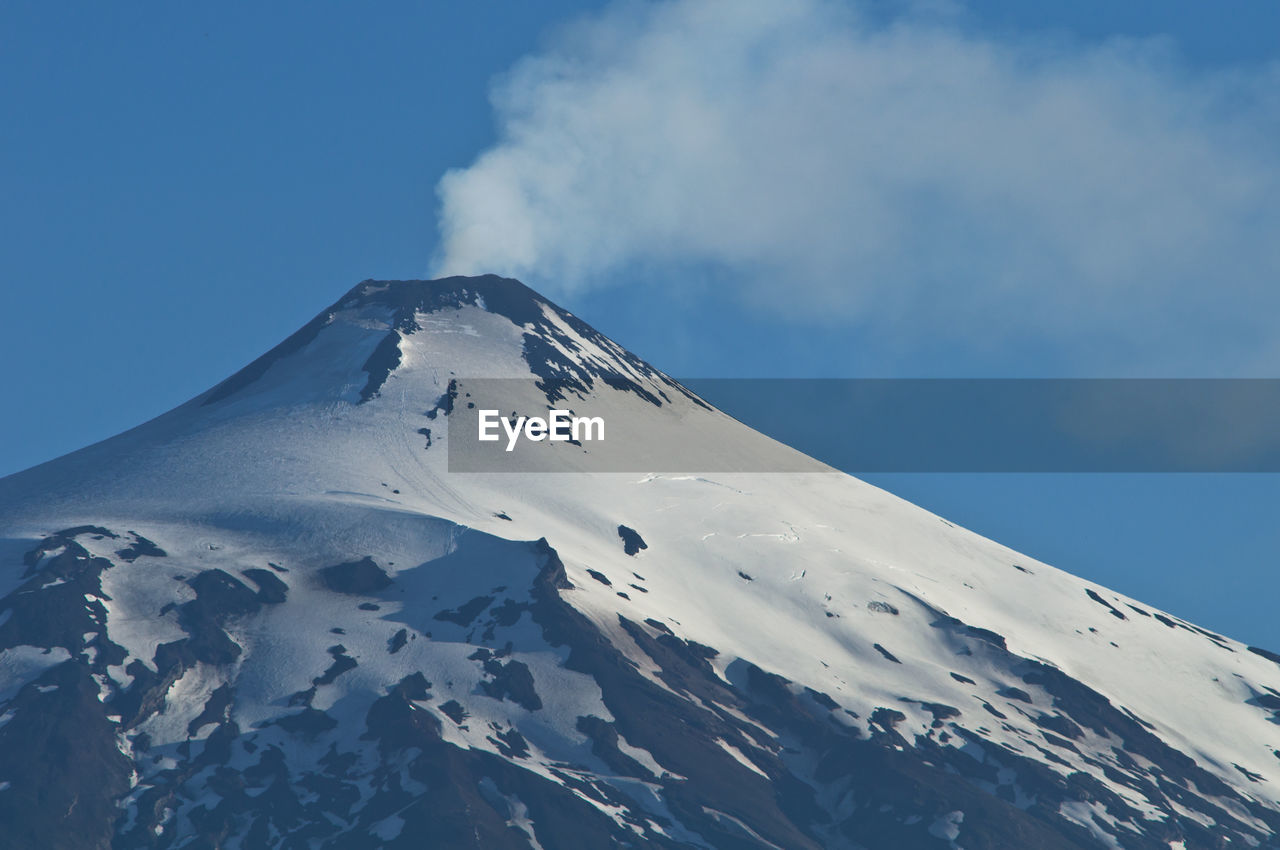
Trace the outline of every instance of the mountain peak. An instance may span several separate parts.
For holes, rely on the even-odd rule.
[[[351,306],[373,303],[385,304],[395,309],[399,320],[407,322],[415,312],[434,312],[447,307],[476,306],[507,317],[518,324],[536,320],[544,305],[565,313],[534,290],[517,280],[489,274],[477,276],[454,276],[425,280],[366,280],[352,288],[334,306]]]
[[[550,310],[567,319],[572,317],[517,280],[490,275],[472,277],[457,276],[431,280],[366,280],[358,284],[296,332],[262,356],[209,391],[202,399],[202,404],[210,405],[230,398],[259,380],[276,363],[310,345],[328,328],[343,317],[359,316],[360,321],[376,323],[367,329],[377,330],[377,323],[384,325],[385,335],[365,365],[371,380],[362,391],[362,400],[367,401],[377,390],[388,373],[399,364],[399,343],[401,336],[422,330],[417,317],[449,309],[475,307],[505,318],[518,326],[536,323]]]
[[[199,398],[202,408],[249,398],[273,404],[295,404],[299,398],[345,400],[364,405],[380,396],[389,381],[396,377],[403,400],[430,407],[444,390],[440,377],[528,379],[548,405],[610,391],[628,393],[658,408],[677,400],[709,412],[710,406],[669,377],[517,280],[488,275],[427,280],[367,280],[358,284],[286,340]]]
[[[0,824],[16,850],[55,847],[444,847],[865,848],[1135,848],[1271,846],[1280,830],[1280,657],[1242,645],[1018,554],[846,475],[706,473],[705,459],[720,449],[760,448],[767,439],[706,405],[653,367],[516,281],[491,277],[362,282],[277,347],[206,394],[128,433],[0,481],[0,665]],[[450,456],[480,378],[518,378],[502,412],[554,405],[605,410],[611,442],[626,444],[628,426],[698,450],[675,474],[573,475],[593,445],[557,444],[570,474],[460,474]]]

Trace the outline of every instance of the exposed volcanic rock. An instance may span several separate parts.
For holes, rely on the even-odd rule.
[[[389,586],[392,582],[391,577],[368,556],[357,561],[347,562],[322,569],[320,574],[326,586],[335,591],[352,594],[363,594],[376,592]]]
[[[640,551],[649,548],[638,532],[624,525],[619,525],[617,531],[623,543],[625,553],[632,556],[637,555]]]
[[[187,646],[196,660],[212,664],[226,664],[236,661],[242,649],[222,628],[228,619],[256,612],[262,603],[258,596],[245,585],[224,571],[216,569],[199,573],[190,583],[196,594],[196,599],[180,606],[180,622],[191,637]]]
[[[74,850],[111,847],[117,802],[129,791],[131,762],[117,747],[116,725],[105,715],[98,699],[98,687],[85,664],[66,660],[24,686],[5,706],[4,715],[12,718],[0,727],[0,776],[6,787],[0,794],[0,822],[3,826],[4,846],[13,850]]]
[[[281,604],[287,600],[288,585],[272,572],[258,568],[251,568],[243,571],[244,575],[252,581],[258,588],[258,599],[262,602],[268,604]]]

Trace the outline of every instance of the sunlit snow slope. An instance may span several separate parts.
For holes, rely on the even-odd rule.
[[[0,481],[0,845],[9,848],[713,847],[718,848],[1280,847],[1280,656],[1242,645],[1013,552],[844,474],[449,474],[447,423],[472,378],[535,378],[548,404],[593,405],[614,420],[673,430],[728,456],[790,451],[743,427],[517,281],[485,277],[361,284],[285,342],[213,390],[130,432]]]

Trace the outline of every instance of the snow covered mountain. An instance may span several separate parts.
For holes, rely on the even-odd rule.
[[[789,451],[723,415],[636,357],[515,281],[484,277],[361,284],[273,350],[209,392],[127,433],[0,481],[0,846],[7,848],[969,848],[1280,848],[1280,656],[1233,641],[1017,554],[849,476],[838,474],[450,474],[447,424],[472,378],[532,378],[550,402],[590,403],[638,426],[666,428],[725,456]]]

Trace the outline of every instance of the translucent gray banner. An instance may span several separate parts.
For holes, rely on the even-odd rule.
[[[551,401],[535,381],[459,381],[474,394],[449,417],[449,461],[452,472],[784,472],[841,470],[856,473],[909,472],[1280,472],[1280,379],[690,379],[680,382],[718,410],[705,408],[683,395],[651,400],[626,389],[623,382],[600,383],[582,394]],[[507,425],[497,425],[500,440],[478,441],[481,409],[497,410],[513,424],[510,414],[547,418],[558,408],[572,417],[601,419],[604,439],[572,438],[572,424],[564,425],[571,439],[532,441],[524,430],[513,443]],[[741,428],[731,417],[760,433]]]

